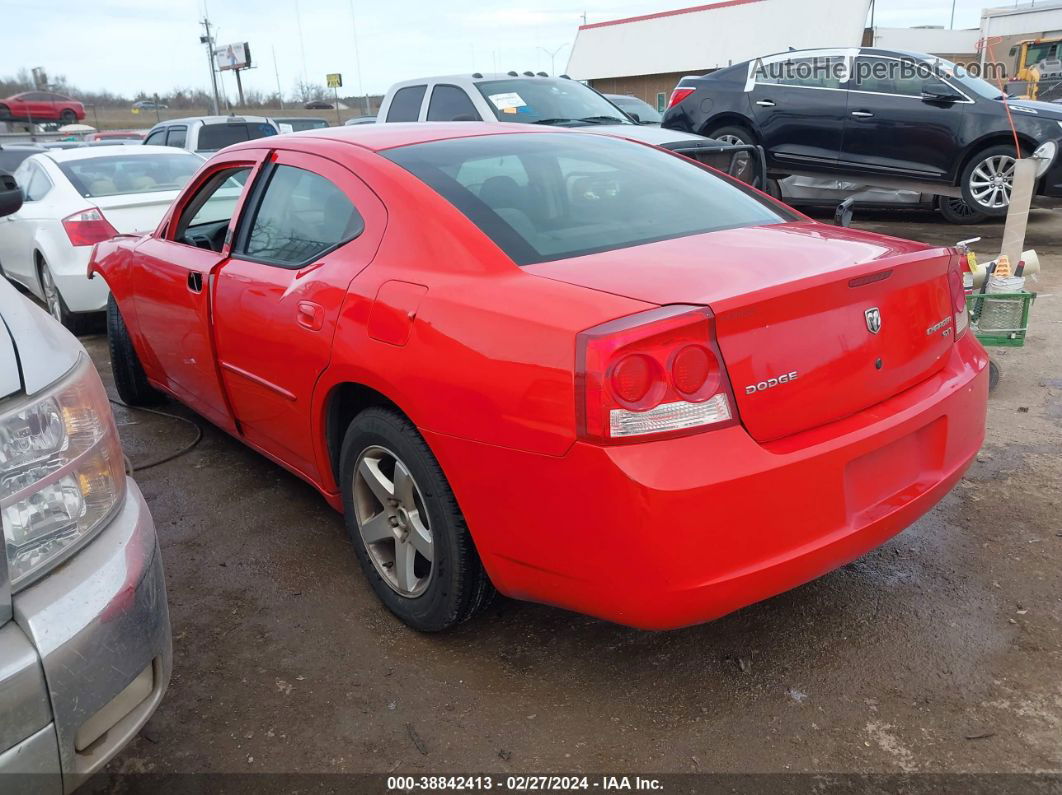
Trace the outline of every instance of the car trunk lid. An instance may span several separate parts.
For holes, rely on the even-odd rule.
[[[722,231],[526,267],[531,273],[658,304],[695,303],[712,306],[718,341],[734,390],[742,423],[756,440],[766,442],[806,430],[868,408],[928,378],[941,368],[952,343],[953,327],[948,269],[954,251],[820,224],[806,222]]]
[[[167,209],[180,192],[178,190],[96,197],[92,199],[108,221],[120,234],[129,234],[152,231],[157,227]]]

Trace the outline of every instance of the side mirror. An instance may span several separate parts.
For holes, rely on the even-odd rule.
[[[641,124],[641,120],[640,116],[637,112],[628,112],[628,114],[636,123]]]
[[[7,174],[0,174],[0,217],[6,216],[18,212],[23,203],[23,195],[22,191],[18,186],[13,177]]]
[[[944,83],[940,82],[926,83],[922,89],[921,99],[925,102],[929,102],[945,104],[950,104],[963,99],[951,87]]]
[[[835,210],[834,221],[835,225],[842,227],[849,227],[853,219],[853,210],[854,198],[850,197],[839,204]]]

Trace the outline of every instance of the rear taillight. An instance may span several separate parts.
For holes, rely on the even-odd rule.
[[[695,89],[684,87],[676,87],[672,92],[669,99],[667,107],[670,109],[681,102],[693,93]]]
[[[62,224],[70,241],[73,246],[89,246],[109,239],[119,234],[97,208],[91,208],[74,214],[63,219]]]
[[[617,443],[688,434],[737,423],[734,397],[714,336],[714,316],[708,308],[678,305],[662,307],[602,324],[577,335],[577,416],[579,437],[598,443]]]
[[[968,329],[969,321],[962,268],[960,257],[956,255],[952,257],[949,265],[948,278],[953,307],[955,334],[956,339]]]

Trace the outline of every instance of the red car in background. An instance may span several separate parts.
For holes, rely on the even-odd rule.
[[[82,103],[69,97],[52,92],[34,90],[20,93],[0,100],[0,120],[29,121],[36,123],[43,122],[53,122],[72,123],[85,119],[86,113]]]
[[[148,129],[127,129],[125,130],[106,130],[88,134],[84,139],[89,142],[115,140],[138,140],[143,141],[146,137]]]
[[[959,252],[817,223],[734,180],[667,150],[604,136],[522,125],[465,123],[346,126],[236,144],[211,157],[153,233],[99,242],[88,267],[111,287],[108,321],[115,385],[126,403],[147,404],[169,394],[315,486],[344,517],[361,566],[378,597],[409,626],[428,631],[448,628],[480,610],[493,590],[643,628],[670,628],[703,622],[808,581],[876,547],[923,515],[957,482],[982,443],[987,403],[987,355],[968,331]]]

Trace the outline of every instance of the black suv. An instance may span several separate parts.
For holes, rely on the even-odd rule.
[[[776,176],[797,173],[865,175],[959,187],[967,205],[989,216],[1005,215],[1009,202],[1015,152],[1007,105],[1024,155],[1040,157],[1038,194],[1062,197],[1062,158],[1056,157],[1062,133],[1062,105],[1009,99],[991,84],[942,59],[923,54],[868,48],[789,51],[738,64],[700,77],[684,77],[676,87],[661,125],[666,128],[694,132],[731,143],[758,143],[767,151],[768,167]]]

